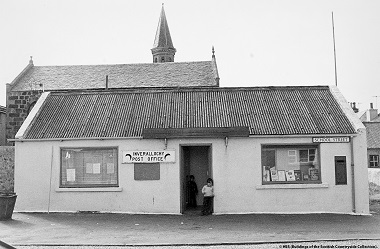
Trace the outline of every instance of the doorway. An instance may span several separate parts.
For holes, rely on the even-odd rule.
[[[201,209],[203,202],[203,196],[201,192],[203,186],[206,184],[207,178],[212,177],[211,166],[211,146],[181,146],[181,187],[182,185],[181,194],[181,213],[187,213],[197,211]],[[190,206],[190,195],[188,185],[189,180],[191,175],[194,176],[195,183],[197,184],[198,193],[196,197],[197,208]]]

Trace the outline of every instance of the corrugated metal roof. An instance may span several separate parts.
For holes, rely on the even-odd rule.
[[[380,147],[380,122],[363,122],[366,128],[367,138],[367,148],[372,149],[379,149]]]
[[[268,87],[246,88],[176,88],[150,89],[135,89],[113,92],[53,93],[48,96],[40,112],[35,118],[24,137],[28,139],[59,138],[78,138],[85,137],[89,138],[106,137],[140,137],[144,128],[197,128],[220,127],[249,127],[251,135],[285,135],[308,134],[354,134],[355,130],[328,88],[323,85],[313,87]]]
[[[60,66],[34,66],[30,64],[26,71],[12,82],[12,91],[26,91],[42,89],[42,85],[45,90],[90,89],[101,89],[106,87],[106,75],[108,75],[109,81],[109,88],[148,87],[187,87],[210,86],[218,86],[217,77],[217,71],[214,59],[213,61],[189,62],[178,62],[135,64],[97,65],[82,65]]]

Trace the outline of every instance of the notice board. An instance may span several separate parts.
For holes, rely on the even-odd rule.
[[[134,180],[142,181],[151,180],[160,180],[160,164],[158,163],[135,163],[134,166]]]

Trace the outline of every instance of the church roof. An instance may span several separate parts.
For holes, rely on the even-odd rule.
[[[54,90],[85,89],[94,89],[105,88],[105,84],[106,75],[108,75],[108,88],[115,88],[146,87],[186,87],[209,86],[218,86],[219,84],[217,80],[218,76],[215,59],[211,61],[187,62],[155,63],[127,64],[101,65],[80,65],[58,66],[35,66],[31,62],[23,71],[11,84],[11,91],[26,91],[44,89],[49,91]]]
[[[326,134],[354,134],[356,131],[349,117],[343,110],[342,104],[336,97],[328,86],[316,86],[312,87],[267,87],[233,88],[200,87],[196,88],[143,88],[125,89],[117,91],[96,91],[64,93],[45,93],[36,105],[28,119],[23,125],[16,137],[20,139],[69,139],[142,137],[145,129],[222,129],[238,127],[246,127],[249,135],[303,135]]]
[[[156,33],[155,40],[153,46],[153,48],[163,47],[164,48],[170,48],[174,49],[174,48],[171,37],[164,9],[164,8],[163,4],[162,7],[158,25]]]

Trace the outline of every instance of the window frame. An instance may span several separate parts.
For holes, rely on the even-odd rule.
[[[269,185],[300,184],[322,184],[322,168],[321,161],[320,144],[307,144],[301,143],[303,144],[261,144],[261,158],[260,162],[261,174],[261,181],[262,185]],[[302,178],[301,181],[264,181],[264,176],[263,153],[264,150],[275,150],[275,161],[276,163],[278,158],[277,151],[279,149],[288,149],[288,152],[286,154],[288,158],[288,163],[293,165],[296,163],[289,163],[289,151],[296,150],[296,162],[300,165],[310,163],[308,162],[300,162],[300,150],[308,150],[308,160],[310,160],[310,150],[313,149],[315,150],[314,154],[313,154],[316,159],[318,163],[318,180],[310,180],[304,181]],[[277,165],[274,166],[277,168]],[[303,177],[301,174],[301,178]]]
[[[375,154],[370,155],[372,154],[370,154],[368,159],[369,161],[369,168],[380,168],[379,159],[380,156]],[[371,165],[373,163],[376,165]],[[372,160],[375,159],[377,160]]]
[[[59,168],[60,166],[59,173],[59,188],[61,189],[74,188],[111,188],[119,187],[119,154],[119,148],[116,146],[94,147],[82,147],[79,146],[75,147],[60,147],[60,163]],[[116,179],[117,183],[113,184],[73,184],[71,185],[63,184],[62,178],[63,174],[63,153],[66,153],[67,150],[80,150],[78,149],[86,151],[113,150],[114,150],[116,155],[115,154],[115,159],[114,168],[116,172]]]

